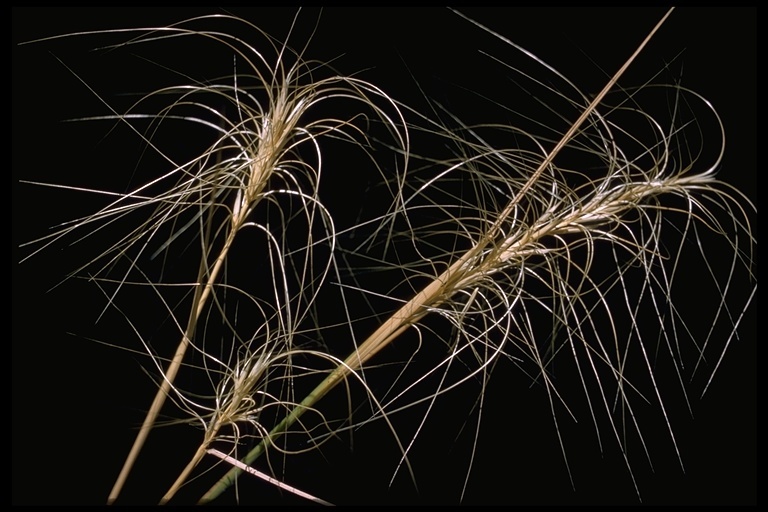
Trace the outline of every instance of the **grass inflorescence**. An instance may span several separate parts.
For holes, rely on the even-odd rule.
[[[51,231],[20,244],[22,267],[69,243],[99,249],[66,270],[68,277],[85,278],[93,294],[85,309],[98,324],[84,336],[138,359],[148,374],[134,388],[95,380],[87,385],[116,390],[108,396],[138,395],[150,382],[156,389],[153,401],[132,405],[145,411],[106,501],[120,503],[123,489],[146,474],[145,451],[153,452],[151,489],[159,502],[212,501],[234,489],[238,498],[252,482],[243,469],[270,475],[280,492],[296,493],[294,478],[308,478],[306,491],[322,500],[357,502],[360,495],[329,490],[321,476],[297,476],[296,467],[323,467],[345,445],[367,454],[366,442],[382,446],[371,458],[370,480],[419,493],[426,460],[451,462],[451,500],[469,502],[486,460],[483,439],[509,421],[505,444],[526,443],[515,423],[541,424],[545,419],[558,470],[551,484],[579,490],[583,480],[573,434],[575,424],[597,453],[621,468],[628,495],[643,500],[646,468],[686,468],[686,445],[675,426],[695,413],[697,400],[714,386],[733,345],[744,343],[756,290],[755,206],[746,193],[718,178],[727,161],[726,126],[716,105],[674,73],[681,56],[629,88],[625,74],[667,28],[664,11],[639,30],[623,56],[589,91],[542,55],[523,48],[503,29],[457,11],[440,12],[477,43],[487,75],[475,75],[470,62],[433,96],[405,53],[401,85],[375,61],[344,74],[344,57],[325,62],[311,58],[327,15],[298,11],[283,19],[282,31],[243,15],[205,14],[162,25],[113,29],[93,28],[25,41],[24,48],[85,43],[103,59],[123,62],[122,96],[107,97],[92,76],[65,57],[54,57],[58,66],[90,101],[93,112],[65,116],[71,127],[99,125],[92,153],[117,159],[91,179],[41,173],[21,173],[24,188],[88,198]],[[152,443],[153,436],[181,429],[187,454]],[[119,135],[137,144],[124,178],[116,179],[127,158],[108,142]],[[537,414],[519,404],[527,385],[544,407]],[[532,462],[521,457],[504,463],[524,468]],[[56,290],[80,290],[67,278]],[[411,90],[408,102],[388,90]]]

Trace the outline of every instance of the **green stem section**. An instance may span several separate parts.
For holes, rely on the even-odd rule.
[[[276,426],[264,440],[247,454],[242,460],[244,464],[249,465],[264,453],[265,450],[297,420],[298,420],[305,410],[325,395],[330,390],[325,381],[313,391]],[[213,500],[234,483],[243,470],[237,467],[233,467],[200,499],[199,504],[204,504]],[[329,378],[329,379],[338,373],[338,368]]]

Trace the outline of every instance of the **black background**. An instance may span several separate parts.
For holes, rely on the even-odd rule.
[[[75,75],[111,104],[124,100],[115,93],[147,90],[147,62],[122,56],[118,69],[108,53],[95,56],[86,51],[100,44],[100,35],[17,46],[19,42],[71,32],[111,28],[160,26],[217,9],[18,9],[13,11],[12,96],[13,215],[12,404],[12,501],[18,504],[103,504],[152,397],[152,383],[139,368],[144,358],[87,340],[126,326],[106,320],[93,327],[104,298],[89,284],[76,280],[47,291],[91,255],[88,241],[65,250],[59,245],[19,265],[18,261],[29,252],[18,245],[45,233],[45,228],[89,212],[98,203],[75,193],[17,184],[18,178],[107,188],[131,172],[140,144],[127,133],[118,134],[124,144],[105,147],[100,141],[105,125],[75,129],[60,121],[87,114],[108,115],[106,108]],[[569,427],[566,444],[576,489],[571,488],[545,399],[527,388],[523,377],[501,375],[488,391],[483,429],[465,504],[639,504],[621,457],[612,447],[601,457],[589,423]],[[483,62],[479,47],[499,56],[507,48],[446,9],[397,9],[325,9],[308,50],[309,57],[330,60],[342,73],[358,72],[396,97],[419,105],[421,98],[409,71],[435,99],[461,111],[460,95],[451,96],[451,84],[476,84],[513,103],[509,84],[489,85],[488,76],[464,71],[463,62]],[[676,412],[673,426],[687,472],[682,472],[663,428],[648,437],[655,473],[639,457],[635,470],[644,504],[752,504],[756,503],[756,321],[753,307],[743,321],[741,340],[732,345],[708,394],[701,400],[693,393],[695,419]],[[708,98],[723,117],[729,144],[719,177],[756,198],[755,129],[756,9],[678,9],[621,81],[624,85],[642,83],[684,51],[672,69],[682,72],[682,83]],[[373,427],[356,435],[353,453],[343,442],[295,462],[288,482],[335,503],[458,503],[465,471],[468,436],[448,449],[468,414],[470,401],[461,397],[435,412],[413,460],[420,492],[403,475],[387,488],[398,456],[385,428]],[[545,59],[587,91],[597,92],[663,14],[661,9],[464,9],[462,11]],[[179,425],[153,433],[124,491],[122,503],[155,503],[190,456],[199,431]],[[294,9],[235,9],[233,13],[281,38],[288,32]],[[197,77],[223,71],[193,50],[164,55],[155,44],[153,57],[183,72],[194,69]],[[305,503],[251,477],[241,478],[241,503]],[[303,12],[291,43],[302,46],[317,18],[317,9]],[[187,486],[180,499],[194,499],[217,475],[209,475]],[[127,36],[110,36],[108,41],[126,40]],[[221,502],[234,503],[231,493]],[[697,300],[693,292],[684,302]],[[151,312],[142,318],[151,324]]]

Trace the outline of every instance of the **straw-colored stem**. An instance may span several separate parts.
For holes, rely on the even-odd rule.
[[[180,474],[177,479],[171,487],[161,499],[159,504],[163,505],[169,502],[184,483],[193,470],[197,465],[205,454],[208,447],[208,442],[204,442],[200,446],[191,460]]]
[[[233,226],[221,251],[215,262],[204,287],[198,287],[196,295],[184,335],[176,350],[175,354],[164,374],[164,379],[157,393],[147,414],[108,498],[108,503],[112,504],[117,499],[148,436],[171,389],[172,384],[181,366],[184,356],[192,338],[199,318],[210,295],[213,286],[222,267],[237,231]],[[204,258],[201,263],[198,279],[200,283],[206,272],[206,263]]]

